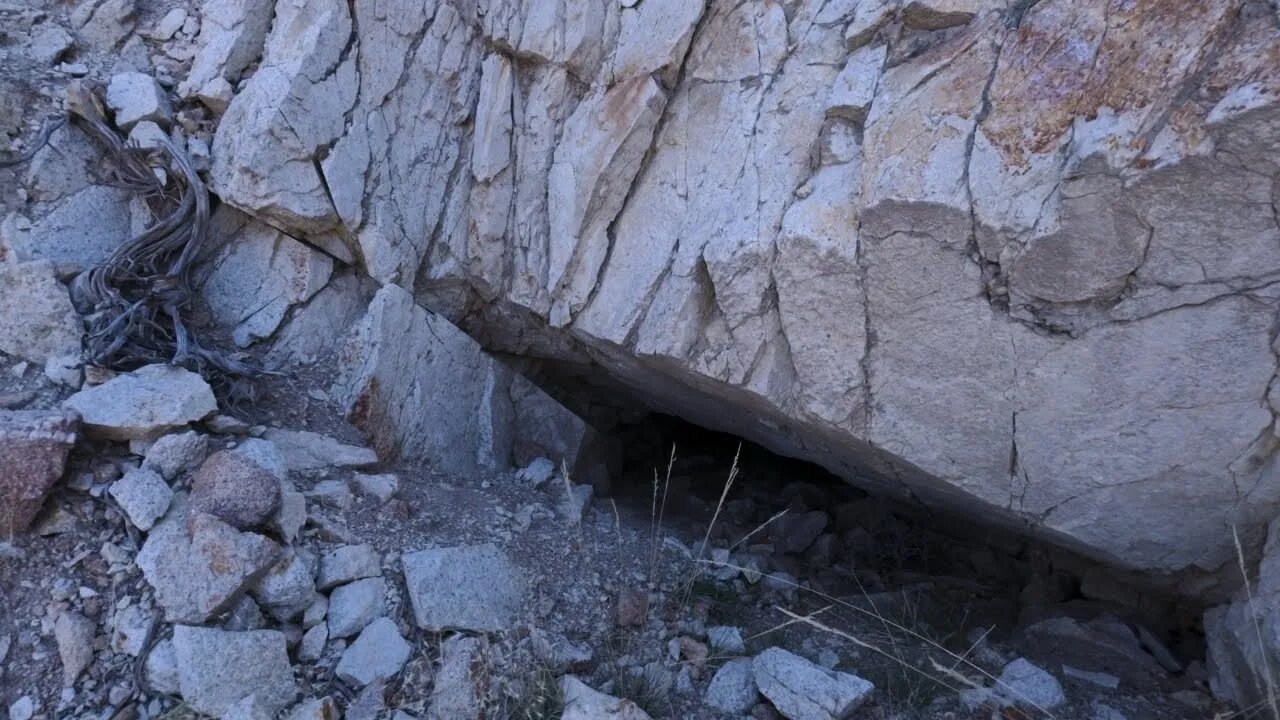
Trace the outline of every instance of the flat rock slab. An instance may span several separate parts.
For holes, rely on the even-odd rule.
[[[650,716],[632,701],[611,696],[597,691],[571,676],[565,676],[561,680],[565,708],[560,720],[650,720]]]
[[[329,638],[344,638],[353,636],[360,632],[374,620],[386,615],[385,597],[386,593],[386,581],[381,576],[360,580],[334,588],[329,599],[328,622]]]
[[[515,620],[527,590],[522,572],[493,544],[422,550],[407,554],[402,559],[406,583],[413,608],[416,624],[423,629],[435,631],[454,629],[491,632],[507,629]]]
[[[339,678],[359,688],[376,681],[388,679],[397,674],[407,661],[412,648],[400,635],[394,622],[384,617],[371,622],[342,655],[335,672]]]
[[[371,544],[341,546],[331,550],[320,557],[317,588],[323,592],[332,588],[352,581],[381,575],[381,556]]]
[[[313,432],[278,429],[268,429],[263,437],[278,447],[289,471],[305,473],[328,468],[363,468],[378,463],[378,454],[368,448],[341,443],[333,438]]]
[[[753,673],[758,689],[782,715],[791,720],[829,720],[847,717],[867,700],[875,688],[873,684],[857,676],[830,670],[780,648],[775,647],[762,652],[753,662]]]
[[[159,602],[165,609],[166,619],[171,622],[203,623],[231,607],[239,597],[271,568],[280,555],[279,545],[267,538],[250,532],[242,532],[214,517],[197,513],[189,516],[184,508],[165,517],[150,534],[137,557],[137,562],[147,580],[155,590]]]
[[[65,401],[64,407],[80,412],[87,433],[101,438],[115,440],[150,439],[204,418],[216,412],[217,404],[210,386],[197,374],[175,366],[157,364],[144,367],[132,373],[121,375],[103,384],[80,391]]]
[[[0,533],[6,535],[25,531],[38,513],[47,493],[63,474],[67,455],[76,442],[79,423],[76,414],[56,411],[0,411]]]
[[[83,322],[72,305],[67,288],[58,282],[52,263],[46,260],[0,266],[0,308],[5,308],[0,314],[0,351],[42,364],[50,358],[79,354],[84,333]]]
[[[139,530],[149,531],[160,517],[166,512],[172,500],[173,492],[160,474],[145,468],[134,468],[110,486],[109,493],[125,512],[129,519]]]
[[[730,660],[717,671],[707,689],[704,701],[708,706],[726,713],[741,715],[746,713],[755,705],[759,695],[753,675],[753,663],[751,659]]]
[[[254,695],[273,715],[293,701],[297,691],[288,657],[285,636],[278,631],[262,630],[235,632],[179,625],[174,628],[173,643],[181,692],[184,701],[198,712],[217,718],[246,696]]]

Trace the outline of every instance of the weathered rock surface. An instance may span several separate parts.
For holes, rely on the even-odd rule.
[[[1255,548],[1280,505],[1275,434],[1277,352],[1270,346],[1280,292],[1280,239],[1273,178],[1280,163],[1280,33],[1266,8],[1220,2],[1168,5],[1087,0],[824,3],[605,3],[580,14],[546,10],[561,5],[494,0],[478,23],[451,4],[396,13],[331,0],[281,5],[260,68],[230,105],[215,139],[214,186],[226,201],[300,236],[349,238],[372,278],[405,291],[383,290],[363,339],[373,348],[344,396],[381,442],[417,456],[434,452],[429,433],[398,414],[432,412],[421,389],[438,361],[392,347],[387,336],[411,340],[440,324],[408,298],[463,325],[489,349],[594,366],[659,409],[815,461],[860,483],[1040,534],[1101,557],[1157,573],[1223,570],[1232,558],[1231,525]]]
[[[775,647],[763,652],[753,660],[753,673],[757,687],[782,715],[792,720],[820,720],[846,717],[866,701],[875,688],[871,683],[857,676],[826,669],[783,649]]]
[[[80,413],[87,433],[113,440],[150,439],[213,414],[218,408],[210,386],[198,375],[185,369],[167,365],[149,365],[134,372],[120,375],[102,384],[82,390],[68,399],[63,406]]]
[[[617,698],[595,690],[573,676],[566,675],[561,680],[561,686],[564,702],[564,710],[560,720],[650,720],[650,716],[630,700]]]
[[[162,476],[153,470],[142,468],[136,468],[128,472],[110,486],[109,492],[113,499],[118,503],[134,526],[143,531],[149,531],[168,509],[173,496],[173,492]]]
[[[156,593],[159,604],[165,608],[166,619],[172,622],[202,623],[227,610],[260,578],[274,565],[280,554],[280,547],[268,538],[252,533],[242,532],[214,517],[197,513],[189,516],[185,508],[177,507],[152,530],[137,557],[136,563]]]
[[[362,687],[378,680],[386,680],[399,672],[409,658],[411,647],[400,635],[393,621],[384,617],[373,621],[363,630],[358,638],[346,649],[335,670],[337,676],[357,687]]]
[[[8,310],[0,315],[0,351],[42,364],[51,357],[79,354],[84,330],[82,321],[72,305],[67,289],[57,281],[53,263],[46,261],[35,261],[0,266],[0,305]]]
[[[335,392],[346,406],[350,420],[364,431],[384,459],[404,455],[430,458],[440,468],[456,472],[471,472],[479,468],[505,468],[543,456],[566,461],[574,477],[586,480],[600,473],[594,430],[523,377],[482,350],[478,343],[444,318],[417,306],[405,290],[390,284],[377,292],[366,316],[343,347],[341,362],[343,373]]]
[[[474,677],[475,670],[485,667],[482,655],[483,645],[479,638],[456,635],[445,640],[441,647],[441,666],[436,676],[426,720],[479,720],[482,716],[482,697],[478,694],[484,680]]]
[[[416,623],[422,629],[436,631],[451,629],[496,632],[509,628],[516,619],[522,602],[526,596],[526,582],[522,572],[493,544],[423,550],[405,554],[402,559],[406,584]]]
[[[79,422],[74,414],[54,411],[0,411],[0,531],[7,535],[25,531],[38,513],[48,492],[63,474],[67,456],[76,441]]]
[[[193,511],[213,516],[241,530],[249,530],[265,525],[275,514],[281,503],[281,478],[249,454],[238,449],[218,451],[207,458],[193,476],[190,502]]]
[[[307,472],[332,468],[362,468],[378,463],[378,455],[372,449],[346,444],[314,432],[273,428],[266,431],[264,438],[268,441],[274,443],[281,453],[288,471]]]
[[[726,713],[741,715],[747,713],[755,704],[759,696],[753,673],[753,661],[749,659],[736,659],[726,663],[717,670],[708,686],[704,702],[708,706]]]
[[[329,638],[345,638],[358,634],[375,619],[386,615],[385,601],[386,587],[385,580],[379,576],[356,581],[335,588],[329,596],[328,624]]]
[[[182,473],[199,467],[205,459],[208,447],[208,437],[194,431],[161,436],[147,451],[143,463],[143,468],[155,471],[167,480],[173,480]]]
[[[323,592],[339,585],[366,578],[382,575],[380,555],[372,545],[362,544],[338,547],[325,553],[320,559],[317,580],[317,588]]]
[[[1230,603],[1209,609],[1205,614],[1204,621],[1210,682],[1214,694],[1235,703],[1240,707],[1249,707],[1266,700],[1269,692],[1269,683],[1275,682],[1275,669],[1280,667],[1280,520],[1275,520],[1270,526],[1256,581],[1249,592],[1242,590]]]
[[[92,663],[94,652],[94,639],[96,628],[94,622],[77,612],[63,612],[54,623],[54,635],[63,671],[63,687],[73,686],[80,675]]]
[[[269,717],[296,699],[297,690],[288,658],[284,634],[270,630],[231,632],[214,629],[179,625],[174,628],[173,645],[183,700],[195,710],[207,715],[219,716],[245,697],[253,695],[267,708]]]
[[[196,41],[196,51],[188,77],[179,87],[179,93],[188,98],[215,80],[235,82],[245,68],[257,59],[261,52],[271,20],[273,4],[268,0],[204,0],[200,15],[200,33]]]

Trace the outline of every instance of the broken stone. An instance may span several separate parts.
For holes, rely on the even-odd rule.
[[[339,585],[366,578],[381,576],[381,557],[375,548],[369,544],[343,546],[327,552],[320,559],[317,580],[317,590],[327,591]]]
[[[276,444],[283,456],[289,471],[306,473],[327,468],[362,468],[378,463],[378,457],[372,449],[344,444],[323,435],[306,431],[296,431],[271,428],[264,435],[265,439]]]
[[[248,452],[239,449],[218,451],[207,458],[194,475],[192,482],[191,505],[193,511],[211,515],[241,530],[248,530],[263,526],[275,515],[281,504],[281,482],[278,476],[258,462]]]
[[[421,550],[402,556],[405,580],[417,625],[422,629],[434,631],[453,629],[494,632],[509,628],[514,622],[526,593],[526,585],[522,572],[493,544]]]
[[[376,681],[389,679],[401,670],[409,658],[411,647],[400,635],[394,622],[384,617],[375,620],[366,627],[359,636],[344,652],[335,670],[338,677],[356,687],[362,687]]]
[[[142,467],[158,473],[167,480],[173,480],[185,472],[199,467],[206,457],[208,442],[207,437],[195,431],[166,435],[156,440],[147,451]]]
[[[79,39],[100,52],[111,51],[132,32],[135,26],[134,17],[136,8],[133,0],[82,0],[70,15],[71,23]]]
[[[73,389],[79,389],[82,384],[81,360],[78,354],[75,355],[51,357],[45,362],[44,375],[52,382]]]
[[[866,701],[875,688],[871,683],[857,676],[826,669],[785,650],[773,647],[758,655],[753,662],[753,673],[758,689],[782,715],[792,720],[823,720],[846,717]]]
[[[212,516],[196,513],[189,516],[184,508],[171,513],[154,528],[137,556],[137,564],[154,590],[169,622],[203,623],[231,608],[241,595],[272,567],[281,552],[277,544],[262,536],[240,531]]]
[[[536,488],[541,486],[553,478],[556,472],[556,465],[546,457],[540,457],[535,459],[517,473],[517,477]]]
[[[386,587],[385,579],[379,577],[360,580],[335,588],[329,596],[328,620],[329,636],[333,638],[343,638],[353,636],[360,632],[373,620],[386,615],[385,599]]]
[[[269,0],[204,0],[200,14],[201,22],[200,33],[196,41],[196,53],[186,80],[179,87],[179,94],[186,97],[215,79],[233,83],[238,79],[241,72],[259,57],[271,22],[273,5]]]
[[[564,701],[564,711],[560,720],[651,720],[650,716],[630,700],[613,697],[595,690],[585,684],[573,676],[565,676],[560,680]]]
[[[47,493],[63,474],[67,456],[77,439],[78,421],[74,414],[51,411],[0,411],[0,482],[0,531],[6,536],[25,531],[38,514]]]
[[[53,264],[47,261],[34,261],[0,266],[0,306],[11,309],[0,315],[0,351],[41,364],[52,357],[79,355],[84,332],[83,323],[73,307],[67,289],[57,281]]]
[[[149,687],[157,692],[175,695],[180,692],[180,683],[177,662],[173,644],[170,640],[164,639],[156,643],[146,657],[145,664],[145,671]]]
[[[135,603],[116,611],[112,620],[112,635],[111,646],[115,651],[124,653],[133,657],[138,657],[145,648],[146,641],[155,617],[153,612]]]
[[[138,72],[126,72],[113,76],[106,90],[106,104],[113,111],[115,123],[120,129],[127,131],[140,121],[150,121],[166,127],[172,123],[173,112],[163,90],[151,76]]]
[[[183,26],[187,19],[187,13],[185,9],[181,8],[173,8],[162,17],[156,24],[151,33],[151,37],[156,40],[162,42],[170,40]]]
[[[351,492],[346,483],[336,480],[318,482],[306,496],[323,507],[335,510],[343,511],[349,509],[354,499]]]
[[[258,694],[251,694],[236,702],[223,713],[220,720],[273,720],[275,713]]]
[[[53,65],[73,44],[73,39],[67,31],[58,25],[46,25],[31,38],[29,49],[32,58],[45,65]]]
[[[159,474],[149,469],[137,468],[125,473],[123,477],[112,484],[109,489],[110,494],[125,512],[131,523],[141,531],[149,531],[168,509],[173,496],[172,490]]]
[[[374,498],[380,502],[385,503],[393,497],[399,488],[399,481],[396,475],[390,474],[369,475],[358,473],[354,473],[351,478],[350,483],[360,495]]]
[[[317,597],[311,564],[301,551],[290,549],[285,551],[285,555],[268,573],[261,578],[250,592],[269,613],[280,622],[289,622],[305,611],[315,602]]]
[[[242,595],[236,602],[234,606],[221,623],[221,629],[231,631],[241,631],[262,629],[267,627],[267,621],[261,609],[253,599],[247,595]]]
[[[723,712],[739,715],[746,713],[756,704],[759,694],[757,690],[753,673],[753,661],[749,659],[737,659],[724,664],[714,675],[708,687],[704,701],[709,706]]]
[[[321,623],[312,627],[305,632],[300,643],[298,651],[298,659],[305,662],[314,662],[320,659],[328,640],[328,629],[327,624]]]
[[[149,439],[199,420],[216,411],[216,403],[211,388],[199,375],[178,367],[167,365],[149,365],[136,371],[118,376],[100,385],[81,390],[66,401],[63,406],[81,414],[87,433],[101,438],[116,440]]]
[[[427,715],[428,720],[478,720],[482,715],[482,700],[479,693],[485,669],[482,654],[483,645],[479,638],[455,635],[444,641],[441,647],[441,666],[436,676]]]
[[[300,702],[285,715],[285,720],[339,720],[341,714],[335,702],[329,697],[318,699],[307,699]]]
[[[728,626],[715,626],[707,628],[708,643],[716,656],[731,655],[739,655],[746,652],[746,648],[740,630],[736,627]]]
[[[63,670],[63,687],[71,687],[83,671],[92,663],[94,654],[94,639],[96,627],[92,621],[78,613],[68,611],[60,614],[54,625],[54,634]]]
[[[254,694],[274,714],[294,700],[297,690],[288,658],[284,634],[276,631],[264,630],[233,632],[214,629],[179,625],[174,628],[173,645],[183,700],[195,710],[208,715],[219,716],[244,697]]]
[[[318,625],[324,623],[328,610],[329,601],[327,597],[317,593],[311,605],[308,606],[304,612],[302,623],[305,629],[309,629]]]
[[[1003,700],[1004,704],[1031,708],[1043,711],[1052,711],[1065,702],[1065,697],[1060,683],[1052,675],[1023,658],[1018,658],[1004,667],[994,691],[995,695]]]
[[[836,79],[827,101],[829,114],[846,118],[855,122],[863,122],[874,97],[877,82],[882,71],[887,52],[886,45],[864,47],[851,54],[843,69]]]
[[[214,113],[219,115],[225,112],[234,96],[234,89],[228,81],[219,77],[211,80],[199,88],[195,93],[195,97]]]
[[[272,523],[272,528],[280,533],[280,537],[287,543],[293,543],[307,519],[306,497],[287,481],[281,481],[281,500],[280,507]]]

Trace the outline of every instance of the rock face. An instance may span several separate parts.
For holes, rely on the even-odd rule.
[[[516,372],[482,350],[478,343],[444,318],[415,305],[411,296],[396,285],[387,285],[377,292],[363,321],[355,328],[340,357],[344,375],[338,382],[337,393],[348,409],[348,417],[369,436],[383,459],[400,455],[431,457],[437,466],[455,473],[519,465],[543,455],[568,464],[574,477],[588,479],[600,474],[593,429]]]
[[[1231,603],[1212,608],[1205,613],[1204,622],[1211,687],[1216,696],[1229,700],[1242,707],[1265,702],[1268,697],[1268,689],[1280,679],[1276,674],[1280,664],[1280,519],[1271,523],[1263,556],[1258,568],[1258,576],[1249,593],[1242,590]]]
[[[488,349],[593,367],[655,408],[817,462],[863,485],[1031,531],[1112,561],[1157,573],[1221,570],[1233,555],[1227,527],[1238,525],[1251,546],[1280,506],[1275,430],[1277,350],[1272,345],[1280,285],[1280,240],[1274,179],[1280,159],[1280,32],[1264,4],[1235,2],[1115,3],[1106,0],[922,3],[897,0],[775,3],[492,0],[388,13],[368,4],[310,0],[280,6],[260,68],[230,105],[215,139],[214,186],[224,200],[303,238],[339,238],[384,290],[374,312],[424,332],[438,323],[411,300],[460,324]],[[383,346],[346,396],[358,409],[391,370],[426,380],[434,361]],[[432,412],[408,385],[380,389],[407,414]],[[405,453],[427,453],[431,440],[418,428],[396,437]],[[386,441],[393,417],[366,417]]]
[[[79,422],[74,414],[52,411],[0,411],[0,531],[6,535],[25,531],[38,513],[48,492],[63,474],[67,456],[76,441]]]

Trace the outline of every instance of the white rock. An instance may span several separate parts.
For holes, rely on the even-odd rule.
[[[205,459],[208,447],[208,440],[206,436],[194,431],[166,435],[156,440],[146,452],[142,467],[158,473],[167,480],[173,480],[183,473],[197,468]]]
[[[258,698],[273,714],[293,701],[297,692],[287,654],[285,636],[280,632],[269,630],[238,632],[179,625],[174,628],[173,641],[182,697],[193,709],[208,715],[219,716],[247,695],[256,694]]]
[[[155,644],[147,655],[145,662],[145,668],[147,680],[150,687],[157,692],[177,695],[180,691],[180,684],[177,661],[173,644],[169,639],[162,639]]]
[[[308,558],[304,550],[289,549],[278,563],[257,582],[251,592],[255,599],[278,621],[290,622],[316,602],[317,595],[313,578],[314,558]]]
[[[29,51],[33,59],[45,65],[53,65],[73,44],[73,39],[62,27],[55,25],[45,25],[31,39]]]
[[[143,120],[136,123],[129,132],[128,145],[144,149],[153,149],[165,147],[169,139],[168,134],[155,123],[149,120]]]
[[[133,657],[138,657],[142,652],[155,617],[155,613],[136,603],[116,611],[112,619],[112,635],[111,646],[115,651],[124,653]]]
[[[874,98],[876,86],[884,65],[887,53],[887,45],[876,45],[862,48],[852,53],[833,85],[828,100],[828,113],[850,119],[856,122],[862,122]]]
[[[379,618],[364,629],[356,640],[344,652],[335,671],[338,677],[355,686],[362,687],[378,680],[386,680],[397,674],[409,658],[411,647],[400,635],[393,621],[387,618]]]
[[[764,651],[753,660],[753,672],[757,688],[782,715],[792,720],[827,720],[834,718],[846,717],[866,701],[875,688],[871,683],[857,676],[829,670],[782,649],[774,647]]]
[[[426,720],[479,720],[483,712],[483,699],[479,694],[485,669],[482,654],[483,647],[480,638],[455,635],[444,641],[441,647],[441,665],[436,675]]]
[[[34,714],[35,708],[34,700],[28,695],[24,695],[12,703],[8,709],[8,714],[9,720],[31,720]]]
[[[314,662],[320,659],[329,638],[327,624],[321,623],[312,627],[304,633],[298,651],[298,659],[305,662]]]
[[[524,468],[519,471],[518,476],[521,480],[529,483],[535,487],[539,487],[551,479],[556,474],[556,465],[549,459],[544,457],[540,457],[535,459]]]
[[[68,687],[74,685],[80,674],[92,663],[94,655],[94,639],[96,627],[92,621],[78,613],[67,611],[59,615],[54,625],[54,634],[63,671],[63,686]]]
[[[526,594],[526,584],[522,572],[494,544],[422,550],[405,554],[402,559],[406,584],[416,623],[422,629],[435,631],[453,629],[494,632],[509,628],[514,623]]]
[[[334,587],[357,580],[381,575],[381,556],[373,546],[369,544],[343,546],[327,552],[320,557],[316,586],[319,591],[327,591]]]
[[[747,713],[756,703],[759,696],[753,673],[753,661],[749,659],[738,659],[727,662],[717,670],[708,687],[704,701],[706,705],[723,712],[739,715]]]
[[[592,689],[574,677],[566,675],[560,680],[565,708],[560,720],[650,720],[650,716],[630,700],[613,697]]]
[[[256,60],[262,51],[264,41],[271,22],[273,4],[268,0],[205,0],[200,11],[200,33],[196,41],[197,49],[188,77],[179,87],[179,94],[189,98],[191,91],[200,89],[212,80],[236,81],[243,70]]]
[[[167,41],[173,37],[183,26],[187,19],[187,13],[185,9],[181,8],[173,8],[160,19],[156,24],[151,33],[151,37],[156,40],[162,42]]]
[[[329,597],[329,605],[327,621],[330,638],[348,638],[359,633],[374,620],[386,615],[385,599],[386,587],[385,580],[379,576],[356,581],[333,589]]]
[[[110,486],[109,493],[125,512],[131,523],[141,531],[149,531],[168,509],[173,496],[171,488],[157,472],[143,468],[131,470]]]
[[[35,362],[42,363],[51,358],[78,355],[84,330],[82,321],[72,306],[67,289],[57,281],[52,263],[45,261],[36,261],[14,264],[0,265],[0,305],[11,310],[0,315],[0,351]]]
[[[265,433],[264,438],[276,444],[283,454],[288,469],[295,472],[306,472],[335,467],[352,468],[361,468],[377,463],[378,458],[375,452],[368,448],[345,444],[320,434],[306,431],[287,430],[272,428]]]
[[[368,475],[360,473],[353,473],[349,482],[360,495],[374,498],[385,503],[393,497],[399,488],[399,481],[396,475],[387,473],[386,474]]]
[[[106,96],[107,106],[113,111],[116,126],[127,131],[140,121],[148,120],[167,127],[173,121],[173,112],[163,90],[152,76],[137,72],[127,72],[114,75],[107,87]]]
[[[994,693],[1003,700],[1005,704],[1046,711],[1052,711],[1066,701],[1061,685],[1052,675],[1023,658],[1019,658],[1005,666],[994,689]]]
[[[51,357],[45,362],[44,374],[50,381],[71,389],[79,389],[83,382],[82,363],[79,355],[70,355],[66,356]]]
[[[66,401],[63,406],[79,412],[88,431],[102,438],[120,440],[151,438],[201,419],[215,412],[217,407],[211,388],[199,375],[177,367],[165,365],[149,365],[134,372],[120,375],[100,385],[81,390]]]
[[[85,185],[85,165],[78,164],[76,146],[68,140],[49,152],[43,163],[44,172],[38,176],[37,192],[51,200],[60,200],[45,217],[26,230],[5,229],[3,233],[5,249],[16,261],[45,260],[82,270],[99,263],[130,237],[129,193],[123,189],[100,185]],[[51,160],[56,155],[62,162]]]

